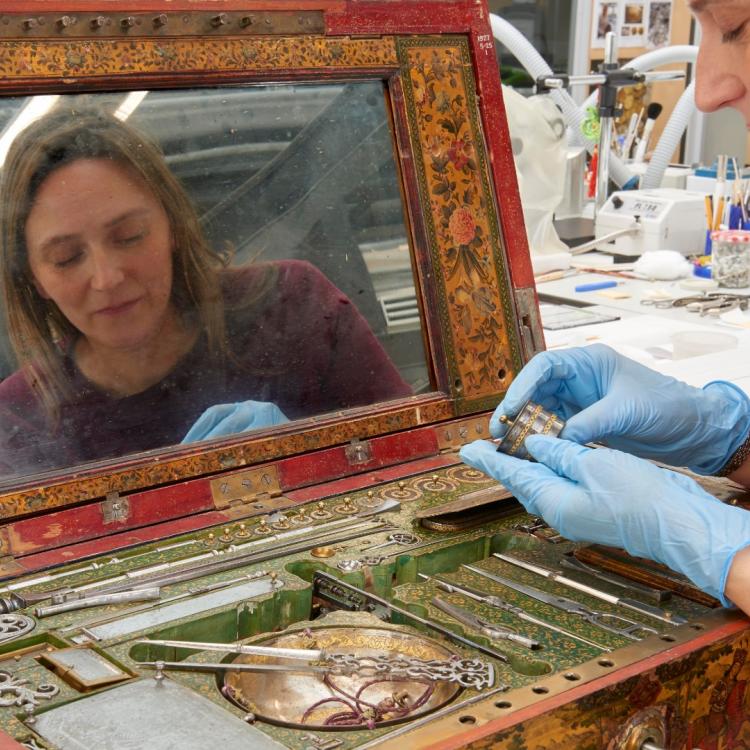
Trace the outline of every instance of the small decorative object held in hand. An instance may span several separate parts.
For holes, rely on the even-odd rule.
[[[533,460],[525,447],[526,436],[537,434],[550,435],[557,438],[566,423],[559,417],[553,413],[545,410],[538,404],[528,400],[513,421],[508,417],[500,417],[500,422],[510,423],[509,429],[498,445],[497,450],[512,456]]]

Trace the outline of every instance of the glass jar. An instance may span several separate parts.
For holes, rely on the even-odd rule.
[[[718,282],[720,286],[735,288],[746,287],[750,285],[750,231],[742,230],[718,230],[711,233],[712,246],[711,255],[712,278]]]

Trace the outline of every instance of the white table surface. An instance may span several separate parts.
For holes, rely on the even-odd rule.
[[[586,345],[596,342],[605,343],[620,352],[652,368],[697,386],[718,379],[730,380],[750,394],[750,311],[741,315],[734,313],[744,325],[732,325],[721,319],[688,311],[684,308],[661,309],[640,304],[657,290],[675,298],[697,294],[681,287],[679,281],[671,282],[620,278],[598,273],[580,272],[558,280],[537,283],[537,290],[541,297],[542,319],[544,323],[546,299],[551,297],[562,303],[587,303],[589,310],[619,315],[620,320],[555,331],[543,330],[548,349]],[[701,331],[732,336],[727,342],[731,347],[718,352],[679,359],[674,358],[672,335],[684,331]],[[599,291],[575,292],[578,285],[612,280],[619,282],[617,287]],[[613,291],[625,293],[627,297],[615,300],[610,296]],[[733,290],[718,290],[750,295],[750,288]],[[589,254],[592,264],[600,260],[599,254]]]

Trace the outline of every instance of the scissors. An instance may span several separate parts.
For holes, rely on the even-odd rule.
[[[491,573],[471,565],[461,565],[466,569],[517,591],[530,597],[568,613],[582,618],[591,624],[613,633],[629,639],[638,641],[652,634],[657,634],[657,630],[619,615],[597,611],[589,608],[580,603],[562,596],[546,592]]]
[[[430,602],[435,607],[464,625],[476,630],[491,640],[505,640],[517,643],[529,649],[541,649],[541,644],[537,641],[515,633],[509,629],[495,625],[460,607],[449,603],[435,596]]]

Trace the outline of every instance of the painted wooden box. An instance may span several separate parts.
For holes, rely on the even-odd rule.
[[[498,560],[496,552],[555,570],[583,550],[531,518],[494,481],[459,463],[457,448],[487,434],[488,415],[524,362],[544,347],[488,13],[482,0],[184,0],[164,1],[10,0],[0,7],[0,135],[5,321],[0,342],[0,610],[0,748],[205,748],[209,742],[257,748],[654,747],[743,747],[750,742],[747,684],[747,622],[704,601],[652,586],[639,600],[660,594],[657,620],[644,609],[627,612]],[[485,577],[482,571],[573,599],[600,621],[556,609]],[[612,597],[624,590],[579,571],[570,575]],[[460,606],[484,624],[459,624],[441,605]],[[296,649],[291,655],[247,653],[247,645]],[[503,607],[450,586],[479,588]],[[612,555],[621,573],[641,569]],[[341,668],[342,654],[359,666]]]

